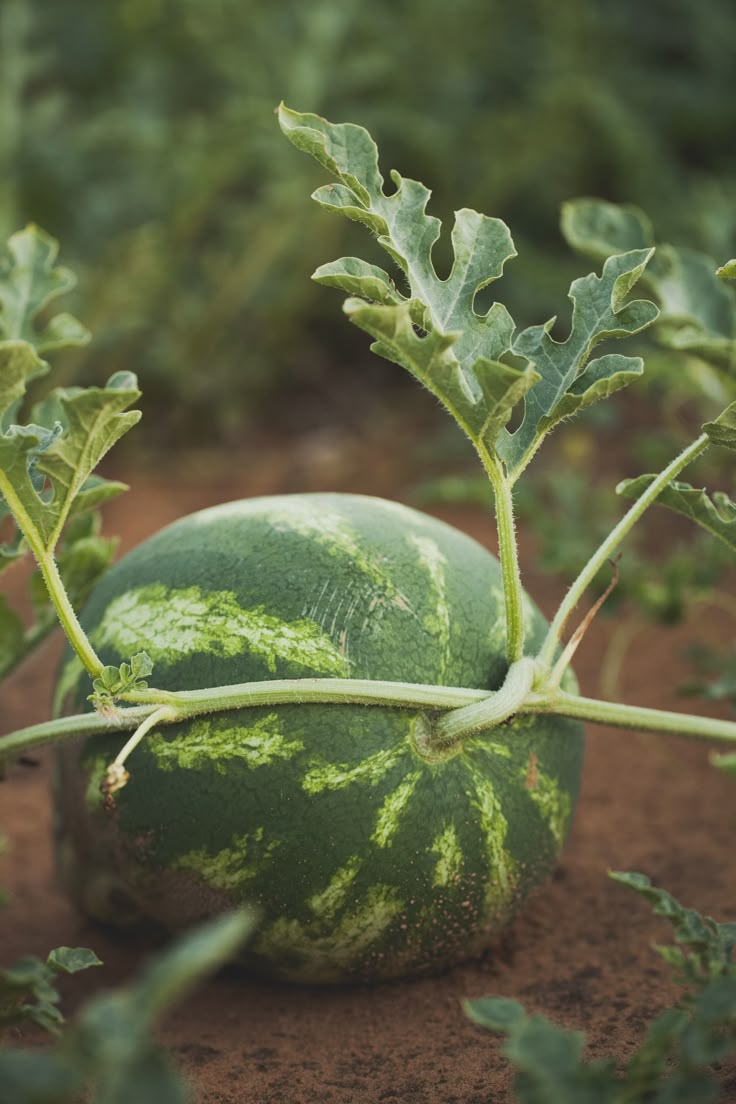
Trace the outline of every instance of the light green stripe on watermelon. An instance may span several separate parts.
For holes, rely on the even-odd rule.
[[[434,840],[430,848],[431,852],[439,856],[434,872],[433,883],[434,887],[445,887],[453,883],[461,877],[464,860],[463,852],[457,837],[455,825],[450,822]]]
[[[508,903],[509,891],[516,879],[516,862],[505,846],[508,829],[507,821],[503,813],[493,782],[470,763],[465,764],[474,786],[468,791],[471,805],[477,814],[479,825],[485,846],[489,870],[489,877],[486,887],[486,908],[492,908],[499,902]]]
[[[407,537],[407,541],[416,549],[420,565],[428,574],[433,597],[429,610],[423,618],[423,624],[436,639],[441,658],[440,669],[440,678],[446,674],[450,657],[450,616],[447,597],[446,575],[448,562],[435,541],[428,537],[412,534]]]
[[[511,759],[513,754],[509,746],[505,744],[486,739],[483,734],[478,737],[467,740],[464,746],[466,752],[475,751],[486,753],[492,756],[498,756],[507,759]]]
[[[325,981],[340,979],[344,970],[352,968],[372,945],[381,945],[382,935],[402,911],[403,905],[395,888],[385,885],[373,885],[366,891],[360,906],[334,923],[325,923],[322,933],[318,920],[307,926],[295,919],[280,918],[257,933],[254,952],[278,963],[295,963],[279,970],[281,976],[294,980],[311,980],[316,973]]]
[[[422,776],[422,771],[415,771],[410,774],[392,791],[385,797],[378,814],[375,830],[370,839],[381,847],[390,846],[404,812]]]
[[[196,586],[184,588],[169,588],[159,582],[128,591],[110,602],[99,625],[89,637],[96,647],[111,646],[123,657],[144,649],[155,662],[170,664],[193,654],[211,654],[230,658],[246,652],[264,659],[269,670],[275,672],[277,659],[337,676],[348,677],[350,664],[333,642],[313,621],[305,619],[287,622],[266,612],[263,606],[243,610],[232,591],[218,590],[208,591]]]
[[[289,740],[280,732],[281,722],[277,713],[271,713],[250,725],[244,724],[235,725],[217,717],[199,718],[190,723],[182,734],[171,736],[157,731],[148,736],[148,747],[163,770],[171,771],[180,768],[194,770],[210,763],[218,773],[226,774],[229,761],[239,760],[251,767],[263,766],[279,760],[289,760],[305,747],[301,740]]]
[[[370,555],[343,514],[323,504],[317,511],[310,502],[294,497],[273,496],[226,504],[202,511],[193,516],[193,520],[205,524],[219,518],[250,517],[266,520],[274,529],[296,533],[325,548],[331,555],[341,559],[348,557],[354,567],[371,581],[383,597],[401,608],[407,608],[405,596],[400,592],[386,567],[378,557]]]
[[[405,745],[399,744],[392,747],[386,748],[366,757],[356,765],[332,763],[325,763],[311,767],[302,780],[302,787],[308,794],[315,794],[328,790],[338,790],[355,783],[375,785],[408,753]]]
[[[214,889],[227,892],[241,889],[258,876],[262,875],[265,865],[279,844],[279,840],[272,840],[264,847],[262,842],[264,837],[264,827],[259,827],[255,831],[233,837],[231,847],[221,849],[217,854],[211,855],[205,848],[193,850],[181,856],[173,865],[175,869],[192,871],[201,876],[206,883]]]
[[[529,795],[547,824],[559,848],[561,848],[566,836],[572,812],[572,803],[569,793],[563,791],[555,780],[540,770],[535,762],[530,762],[530,766],[521,770],[520,774]]]
[[[313,913],[319,918],[326,919],[331,919],[344,904],[348,893],[358,874],[362,865],[359,857],[355,855],[350,858],[346,864],[336,871],[325,889],[315,894],[309,899],[308,904]]]

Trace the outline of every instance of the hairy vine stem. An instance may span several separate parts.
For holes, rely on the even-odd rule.
[[[539,660],[545,667],[551,664],[568,620],[583,594],[598,572],[611,557],[621,542],[646,510],[671,481],[689,464],[705,451],[711,440],[706,434],[702,434],[676,457],[652,482],[642,495],[638,498],[585,565],[565,596],[554,618],[539,654]]]
[[[502,572],[506,623],[506,655],[510,665],[522,659],[524,652],[524,638],[523,595],[514,520],[512,486],[495,456],[491,455],[478,444],[478,451],[486,472],[493,487],[498,538],[499,560]]]
[[[0,739],[0,762],[38,747],[93,734],[145,728],[133,738],[145,735],[152,727],[183,721],[196,715],[257,706],[295,703],[352,704],[445,712],[431,726],[425,749],[428,755],[445,752],[451,747],[460,748],[467,738],[500,725],[515,715],[549,713],[615,726],[736,744],[736,722],[588,699],[544,684],[545,671],[536,660],[526,657],[511,667],[502,688],[491,693],[482,689],[343,679],[276,680],[193,691],[170,692],[150,690],[125,695],[138,704],[111,711],[70,716],[22,729]]]

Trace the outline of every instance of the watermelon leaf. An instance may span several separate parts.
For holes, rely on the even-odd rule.
[[[29,542],[34,542],[49,553],[55,548],[67,518],[81,505],[75,502],[80,492],[89,493],[90,487],[85,485],[93,470],[113,444],[139,420],[140,412],[126,410],[140,395],[135,378],[131,373],[118,373],[102,388],[89,388],[82,391],[57,391],[54,397],[61,411],[61,419],[49,424],[11,425],[0,438],[0,489]],[[92,499],[97,501],[116,492],[119,484],[108,487],[102,496],[98,486]]]
[[[657,496],[656,503],[684,516],[697,523],[728,546],[731,550],[736,550],[736,503],[724,492],[715,492],[711,495],[703,489],[694,488],[686,482],[673,481]],[[623,481],[616,488],[617,493],[628,498],[637,499],[657,477],[651,473]]]
[[[674,980],[686,989],[679,1005],[662,1013],[651,1024],[637,1051],[622,1065],[614,1059],[584,1061],[585,1038],[580,1032],[563,1029],[541,1016],[528,1015],[518,1002],[504,998],[485,998],[464,1002],[464,1011],[477,1025],[506,1034],[504,1052],[517,1069],[514,1081],[515,1099],[521,1104],[630,1104],[658,1100],[676,1102],[715,1100],[718,1089],[708,1068],[735,1053],[736,965],[731,957],[736,940],[736,923],[720,924],[680,905],[668,892],[654,887],[646,876],[634,873],[611,873],[612,879],[638,892],[653,906],[654,912],[667,918],[674,929],[675,945],[655,948],[676,971]]]
[[[655,914],[665,917],[673,927],[677,947],[654,947],[677,972],[674,979],[677,983],[688,987],[702,985],[704,981],[718,978],[730,972],[736,982],[736,966],[731,956],[736,943],[736,922],[719,923],[683,906],[665,890],[653,886],[649,878],[641,874],[632,872],[610,872],[611,879],[628,887],[648,901]]]
[[[354,125],[334,125],[315,115],[296,113],[282,105],[278,111],[282,131],[296,147],[310,154],[339,181],[317,190],[313,197],[321,206],[367,225],[400,270],[403,289],[384,270],[351,256],[318,268],[313,279],[351,295],[344,308],[350,320],[376,339],[372,350],[403,367],[436,395],[480,449],[505,461],[512,480],[522,470],[546,433],[558,422],[631,382],[643,370],[640,360],[608,356],[586,366],[591,349],[601,339],[637,333],[658,316],[653,303],[626,301],[649,259],[652,250],[638,247],[606,263],[602,277],[591,275],[574,283],[570,295],[574,305],[572,331],[566,342],[556,343],[549,334],[553,321],[526,330],[514,340],[514,324],[504,305],[495,302],[483,315],[475,310],[477,294],[501,276],[506,261],[517,255],[508,229],[502,221],[465,208],[456,212],[451,237],[454,261],[449,276],[442,280],[433,265],[432,250],[440,235],[441,221],[425,212],[430,193],[424,185],[391,172],[395,190],[387,196],[379,169],[377,147],[366,130]],[[516,405],[524,400],[527,412],[520,428],[511,435],[504,430]]]
[[[58,1007],[60,995],[54,984],[55,976],[60,973],[72,974],[93,966],[101,965],[99,958],[90,949],[61,947],[50,952],[45,962],[34,956],[24,957],[6,969],[0,969],[0,1032],[28,1021],[53,1034],[58,1034],[64,1018]]]
[[[736,450],[736,402],[729,405],[715,420],[704,425],[703,429],[713,443],[732,450]]]
[[[660,344],[701,358],[722,369],[729,369],[736,357],[736,301],[731,291],[721,281],[736,274],[736,262],[730,262],[717,271],[713,258],[693,250],[660,243],[642,278],[642,284],[658,303],[661,313],[654,333]],[[653,229],[647,217],[634,206],[620,206],[597,199],[581,198],[563,204],[561,223],[562,232],[569,244],[582,254],[600,261],[624,250],[654,245]]]
[[[143,651],[132,656],[129,662],[122,662],[119,667],[109,665],[104,667],[99,677],[93,680],[94,693],[89,698],[98,707],[111,705],[119,695],[127,692],[145,690],[148,685],[145,679],[153,672],[153,662],[147,653]]]
[[[440,235],[441,221],[425,212],[430,193],[424,185],[391,172],[396,191],[386,196],[375,144],[366,130],[354,125],[333,125],[318,116],[294,112],[282,105],[278,112],[282,131],[296,147],[309,153],[336,177],[339,183],[320,188],[312,196],[322,207],[366,224],[401,271],[402,291],[386,271],[356,258],[345,258],[318,268],[313,279],[352,295],[344,307],[350,320],[375,338],[374,351],[405,368],[438,397],[471,437],[491,452],[500,428],[507,423],[513,407],[539,378],[532,364],[519,367],[500,360],[511,351],[514,324],[506,308],[497,302],[481,315],[474,310],[477,293],[501,276],[505,262],[517,254],[506,223],[465,208],[457,212],[451,236],[454,261],[449,277],[441,280],[434,267],[431,252]]]
[[[67,615],[58,614],[72,637],[78,629],[70,602],[85,596],[111,561],[114,543],[99,537],[99,521],[90,521],[94,508],[127,489],[124,484],[97,476],[93,470],[111,447],[141,416],[128,408],[140,395],[133,373],[116,372],[104,387],[56,389],[31,408],[29,421],[21,421],[21,412],[28,385],[50,370],[42,355],[65,346],[83,344],[89,335],[69,314],[48,315],[51,302],[74,285],[72,273],[56,265],[57,242],[32,225],[9,239],[7,256],[0,258],[0,522],[10,517],[14,523],[0,549],[0,573],[30,550],[37,557],[43,582],[37,573],[31,580],[31,597],[38,619],[27,631],[5,605],[0,612],[4,632],[0,663],[0,674],[6,674],[54,628],[54,610],[66,603]],[[81,644],[89,669],[101,667],[91,649]],[[82,526],[65,532],[68,521],[85,516]]]
[[[38,317],[55,298],[75,287],[76,279],[68,269],[55,265],[58,249],[58,243],[38,227],[31,225],[13,235],[8,242],[8,255],[0,263],[0,332],[6,341],[24,341],[41,355],[62,347],[85,344],[89,339],[89,334],[79,321],[65,313],[54,315],[43,327],[37,324]],[[48,369],[44,365],[40,372],[44,372]]]
[[[0,1047],[0,1079],[6,1104],[70,1104],[74,1101],[90,1099],[107,1104],[186,1104],[192,1097],[183,1079],[155,1040],[154,1027],[162,1015],[204,977],[233,956],[253,929],[253,917],[245,912],[227,914],[185,936],[153,961],[141,976],[125,987],[93,998],[82,1009],[76,1021],[52,1049],[42,1051]],[[82,949],[59,948],[43,964],[37,959],[25,959],[0,975],[0,1030],[5,1025],[2,1016],[5,1008],[12,1005],[13,1024],[28,1019],[58,1035],[63,1018],[57,1008],[58,994],[52,984],[56,973],[77,971],[99,963],[93,952]],[[39,997],[38,1008],[24,1008],[18,1016],[18,1001],[26,995]],[[10,978],[3,990],[5,976]]]
[[[543,377],[526,397],[524,421],[516,431],[503,437],[499,449],[510,473],[518,476],[536,450],[546,432],[563,418],[622,387],[641,374],[643,363],[638,359],[619,355],[605,356],[588,363],[593,346],[605,339],[635,334],[649,326],[658,316],[658,309],[648,300],[628,300],[629,293],[641,276],[652,255],[652,249],[635,249],[623,254],[612,256],[605,262],[601,276],[592,273],[573,282],[569,294],[573,307],[571,331],[565,341],[559,342],[550,336],[555,320],[523,330],[514,343],[514,352],[527,358]]]

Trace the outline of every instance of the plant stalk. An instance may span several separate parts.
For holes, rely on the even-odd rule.
[[[521,711],[533,688],[537,667],[536,660],[526,657],[511,665],[502,687],[479,702],[451,710],[434,723],[432,733],[427,742],[428,751],[445,751],[458,745],[471,736],[500,724]]]
[[[60,622],[74,650],[88,673],[94,678],[100,675],[104,666],[92,647],[78,619],[69,599],[52,552],[46,548],[34,523],[4,472],[0,469],[0,492],[15,519],[35,558]]]
[[[567,622],[583,594],[599,571],[611,557],[624,538],[647,509],[664,489],[686,466],[692,462],[706,449],[710,442],[707,434],[702,434],[670,463],[634,503],[586,564],[564,597],[554,618],[539,654],[539,660],[546,667],[550,667]]]
[[[559,690],[555,695],[532,695],[520,712],[553,714],[596,723],[641,731],[675,735],[692,739],[736,743],[736,722],[637,706],[614,703],[582,697]]]
[[[127,694],[125,698],[139,703],[107,714],[87,713],[58,719],[22,729],[0,738],[0,762],[41,746],[93,734],[136,729],[143,724],[169,724],[198,715],[255,706],[289,704],[347,704],[449,711],[434,723],[427,744],[428,752],[443,752],[475,734],[494,728],[516,714],[553,714],[619,727],[672,734],[690,738],[736,743],[736,722],[589,699],[554,688],[547,690],[534,688],[539,671],[538,661],[526,657],[510,668],[506,681],[498,691],[363,680],[329,679],[277,680],[192,691],[170,692],[151,690]]]
[[[502,572],[506,623],[506,656],[510,665],[522,659],[524,652],[524,638],[523,595],[514,520],[512,488],[497,459],[489,454],[482,446],[477,445],[479,454],[494,491],[495,509],[498,538],[499,560]]]

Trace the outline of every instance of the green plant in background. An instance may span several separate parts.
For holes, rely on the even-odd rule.
[[[25,219],[36,218],[62,237],[80,275],[85,312],[97,337],[96,349],[65,355],[61,379],[91,382],[134,364],[147,380],[147,400],[157,422],[149,443],[236,434],[246,411],[287,385],[315,395],[314,408],[323,413],[348,371],[351,389],[362,385],[361,344],[332,330],[328,307],[298,275],[318,264],[326,248],[351,253],[355,238],[346,224],[301,218],[301,198],[314,175],[287,155],[270,123],[270,110],[281,98],[360,119],[380,136],[386,155],[420,179],[432,179],[440,212],[459,197],[468,206],[499,212],[514,226],[522,260],[504,284],[507,306],[521,321],[556,310],[560,286],[575,270],[556,233],[557,210],[570,195],[595,194],[657,210],[661,235],[725,257],[734,247],[732,42],[736,17],[729,0],[646,9],[635,1],[526,0],[520,5],[461,0],[450,8],[436,0],[360,5],[351,0],[265,6],[250,0],[223,0],[205,7],[196,0],[120,0],[103,6],[88,0],[6,0],[1,18],[0,225],[4,237]]]
[[[55,980],[59,974],[71,974],[102,964],[96,954],[87,948],[59,947],[49,953],[45,962],[34,956],[26,956],[7,968],[0,968],[0,1034],[12,1027],[17,1027],[25,1023],[32,1023],[53,1034],[60,1034],[60,1026],[65,1021],[58,1007],[60,995],[55,986]]]
[[[674,970],[673,980],[685,989],[680,1004],[655,1018],[638,1049],[622,1063],[613,1058],[586,1062],[583,1057],[585,1039],[581,1032],[562,1029],[541,1016],[529,1015],[517,1001],[505,998],[483,998],[463,1002],[467,1016],[479,1025],[507,1036],[504,1051],[517,1070],[514,1081],[515,1099],[521,1104],[656,1104],[704,1104],[719,1099],[721,1092],[710,1068],[736,1053],[736,966],[732,953],[736,942],[736,923],[718,923],[682,906],[665,891],[652,886],[649,879],[639,874],[612,874],[612,878],[643,896],[674,928],[675,946],[654,946]]]
[[[31,409],[29,425],[14,426],[28,384],[47,374],[49,364],[42,358],[60,349],[85,344],[89,335],[70,314],[54,314],[38,329],[34,323],[54,299],[75,285],[68,270],[55,266],[56,243],[33,226],[10,237],[7,255],[0,264],[0,422],[0,521],[9,514],[23,517],[23,526],[16,529],[14,538],[0,547],[0,572],[8,569],[30,548],[38,565],[29,587],[35,619],[28,629],[0,595],[0,678],[10,672],[57,624],[57,612],[51,594],[61,586],[59,571],[64,576],[63,625],[76,622],[73,606],[81,604],[113,558],[116,542],[100,536],[100,519],[95,507],[126,489],[124,484],[101,479],[91,473],[105,452],[140,416],[120,413],[137,397],[134,378],[129,373],[112,378],[106,389],[58,389]]]

